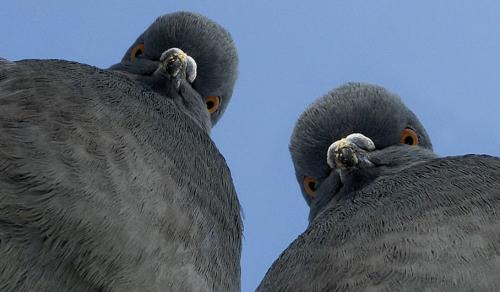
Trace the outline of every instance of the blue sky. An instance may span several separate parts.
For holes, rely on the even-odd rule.
[[[288,141],[295,121],[307,105],[331,89],[347,81],[361,81],[379,84],[400,95],[408,106],[419,116],[432,139],[436,153],[443,156],[470,153],[483,153],[500,156],[500,32],[499,25],[500,1],[296,1],[174,1],[89,1],[20,0],[3,2],[0,12],[0,57],[15,60],[30,58],[56,58],[76,61],[105,68],[119,61],[127,48],[144,29],[160,14],[181,10],[198,11],[228,28],[234,38],[240,55],[240,74],[231,103],[225,115],[213,131],[213,139],[228,162],[245,216],[245,234],[242,264],[242,291],[253,291],[272,262],[306,227],[308,210],[299,192],[288,151]]]

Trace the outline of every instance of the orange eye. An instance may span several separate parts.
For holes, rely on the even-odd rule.
[[[141,44],[136,45],[133,49],[130,56],[131,61],[134,61],[136,58],[144,53],[144,44],[141,43]]]
[[[405,128],[402,132],[400,138],[400,144],[405,144],[413,146],[418,144],[419,142],[418,136],[416,132],[409,128]]]
[[[209,96],[205,98],[206,105],[209,112],[211,114],[217,111],[220,106],[220,98],[217,96]]]
[[[305,176],[304,179],[303,183],[305,192],[312,198],[314,198],[317,190],[317,180],[312,177],[309,176]]]

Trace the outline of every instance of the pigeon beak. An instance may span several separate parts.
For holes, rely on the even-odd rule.
[[[170,48],[162,53],[160,57],[158,71],[164,72],[173,78],[185,78],[191,83],[195,80],[197,73],[197,65],[194,59],[178,48]]]
[[[327,156],[327,162],[329,166],[333,169],[335,168],[339,169],[344,169],[350,167],[356,166],[359,162],[357,157],[354,152],[354,150],[349,142],[345,138],[332,143],[328,149]]]
[[[172,48],[162,53],[160,60],[160,67],[165,71],[172,77],[177,77],[187,59],[187,54],[181,50],[176,48]]]
[[[350,168],[358,166],[360,163],[364,165],[371,165],[371,161],[367,160],[365,153],[376,150],[375,145],[371,139],[359,133],[353,133],[344,138],[334,142],[329,146],[327,153],[327,163],[331,168],[339,170]]]

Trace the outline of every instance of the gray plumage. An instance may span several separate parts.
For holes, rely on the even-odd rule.
[[[360,133],[372,139],[378,149],[384,149],[394,145],[399,145],[402,131],[406,128],[412,128],[418,136],[419,146],[426,149],[432,150],[432,144],[424,128],[414,113],[405,106],[399,97],[378,86],[355,83],[349,83],[332,91],[312,104],[300,117],[291,136],[290,151],[295,170],[296,176],[304,198],[310,207],[310,222],[331,199],[331,192],[317,192],[314,199],[305,192],[303,182],[304,175],[315,178],[318,182],[317,189],[328,183],[332,185],[326,189],[336,188],[340,182],[340,178],[337,173],[333,172],[326,159],[328,149],[332,143],[354,133]],[[391,159],[401,159],[394,155],[391,155]],[[401,157],[408,157],[403,153]]]
[[[169,48],[179,48],[196,61],[197,67],[197,74],[192,86],[203,99],[209,96],[219,96],[221,104],[217,111],[210,115],[209,119],[212,125],[216,124],[224,112],[231,98],[237,75],[238,58],[236,49],[230,34],[218,24],[202,16],[190,17],[191,13],[183,12],[160,17],[142,34],[138,38],[125,53],[120,63],[113,65],[110,69],[128,73],[131,77],[144,83],[158,93],[164,95],[167,89],[164,76],[159,76],[160,81],[150,75],[158,69],[158,61],[163,53]],[[204,126],[207,122],[205,106],[199,110],[199,103],[186,97],[182,101],[172,98],[180,108],[188,108],[190,112],[196,111],[195,119]],[[132,53],[139,44],[145,44],[141,55],[132,61]]]
[[[299,183],[311,208],[310,225],[280,256],[271,267],[257,290],[262,291],[498,291],[500,287],[500,235],[497,231],[500,227],[500,158],[483,155],[471,155],[438,158],[432,153],[430,140],[413,113],[406,108],[398,97],[377,86],[351,83],[334,90],[308,108],[298,121],[293,134],[290,147]],[[333,169],[329,167],[327,151],[332,144],[352,133],[361,133],[373,140],[376,149],[372,151],[360,151],[354,147],[354,153],[367,163],[350,164],[348,160],[344,166],[338,165],[342,158],[336,155]],[[410,126],[420,138],[417,146],[397,145],[401,140],[400,133]],[[315,195],[310,198],[303,186],[303,176],[316,176],[318,184]],[[338,153],[343,153],[342,148],[337,147]]]
[[[236,76],[237,58],[235,47],[228,33],[220,26],[200,15],[183,12],[161,16],[137,40],[144,42],[144,52],[130,59],[130,48],[122,62],[107,70],[73,62],[58,60],[44,60],[0,61],[0,291],[238,291],[240,286],[240,260],[242,225],[238,201],[227,164],[208,135],[211,125],[218,120],[231,96]],[[185,78],[176,86],[166,70],[155,71],[161,66],[159,59],[163,52],[173,47],[181,49],[194,59],[198,66],[197,76],[192,85]],[[209,117],[203,98],[207,95],[221,95],[221,107]]]

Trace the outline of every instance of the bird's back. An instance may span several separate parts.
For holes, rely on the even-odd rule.
[[[171,101],[148,90],[121,74],[71,62],[54,60],[46,61],[29,60],[14,62],[0,60],[0,285],[2,291],[42,290],[165,291],[239,290],[239,261],[242,229],[238,203],[228,168],[224,160],[206,133],[173,106]]]
[[[354,199],[329,207],[312,222],[306,231],[288,247],[268,271],[257,291],[500,291],[500,195],[500,158],[486,156],[468,155],[459,157],[438,158],[409,168],[393,176],[379,178],[370,185],[355,194]]]

